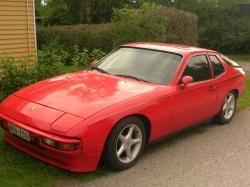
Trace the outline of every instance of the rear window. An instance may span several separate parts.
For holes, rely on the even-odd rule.
[[[221,55],[221,56],[226,63],[230,66],[236,67],[240,67],[240,65],[228,57],[224,55]]]

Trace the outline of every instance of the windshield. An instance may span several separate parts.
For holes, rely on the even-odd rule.
[[[181,55],[168,52],[164,52],[145,49],[123,47],[118,49],[109,55],[105,58],[97,65],[94,68],[101,70],[103,72],[114,75],[123,77],[132,78],[139,80],[141,80],[158,84],[168,84],[172,78],[182,60],[182,56]]]

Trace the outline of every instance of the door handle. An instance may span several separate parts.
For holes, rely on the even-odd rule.
[[[215,91],[217,89],[216,86],[212,85],[213,86],[210,86],[209,92]]]

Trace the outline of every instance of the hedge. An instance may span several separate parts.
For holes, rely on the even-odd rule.
[[[112,47],[112,39],[111,35],[112,29],[112,25],[110,24],[100,24],[96,25],[80,25],[64,26],[42,27],[38,27],[37,30],[37,38],[38,48],[41,49],[43,45],[47,45],[56,41],[56,42],[67,47],[69,47],[73,48],[76,44],[79,48],[83,49],[85,48],[89,50],[92,50],[96,48],[103,49],[104,51],[108,51],[113,48]]]
[[[176,43],[188,44],[193,45],[197,45],[198,36],[197,23],[197,16],[193,14],[174,8],[170,8],[152,4],[144,4],[141,8],[137,9],[126,7],[120,10],[116,10],[112,22],[107,24],[87,25],[41,27],[37,28],[38,49],[45,45],[56,40],[59,44],[71,48],[76,45],[81,49],[85,49],[92,50],[96,48],[100,49],[106,52],[123,43],[144,41]],[[123,18],[119,17],[123,15]]]

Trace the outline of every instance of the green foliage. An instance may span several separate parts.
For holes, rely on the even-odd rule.
[[[62,65],[56,64],[39,64],[41,63],[34,64],[26,61],[16,60],[7,57],[0,59],[1,78],[0,76],[0,101],[5,97],[17,90],[18,90],[24,87],[40,80],[41,80],[60,74],[60,66]]]
[[[74,46],[73,51],[73,53],[72,64],[75,65],[86,67],[88,67],[90,62],[92,62],[94,60],[99,60],[106,55],[106,54],[99,49],[95,49],[91,52],[90,53],[87,49],[79,50],[80,49],[76,46]]]
[[[167,29],[165,23],[167,22],[167,18],[160,15],[159,16],[159,12],[163,10],[163,7],[152,4],[145,4],[138,9],[127,7],[115,11],[113,19],[114,24],[113,31],[114,45],[117,46],[126,43],[130,42],[149,41],[161,42],[166,41]]]
[[[76,65],[85,66],[90,62],[89,54],[87,53],[89,53],[88,50],[85,49],[81,51],[79,49],[76,45],[75,47],[74,45],[73,52],[72,64]]]
[[[228,56],[235,61],[239,61],[250,62],[250,54],[232,54]]]
[[[92,0],[49,0],[47,5],[44,5],[42,11],[40,11],[41,16],[45,18],[43,21],[43,25],[47,26],[48,25],[54,25],[75,24],[88,24],[109,22],[112,16],[113,8],[122,8],[125,4],[129,4],[132,2],[129,0],[100,0],[96,1]]]
[[[37,29],[38,47],[40,50],[43,45],[47,45],[55,40],[68,51],[72,53],[69,49],[72,49],[76,44],[80,50],[85,49],[91,51],[97,48],[107,53],[108,52],[119,45],[125,43],[141,41],[164,42],[169,42],[196,45],[198,37],[197,30],[197,17],[193,14],[174,8],[169,8],[158,5],[146,3],[137,9],[128,6],[122,9],[116,9],[111,24],[87,25],[65,26],[42,27]]]
[[[226,53],[250,53],[250,23],[249,12],[248,16],[243,13],[240,8],[239,1],[231,0],[202,0],[204,1],[196,0],[176,0],[173,5],[181,9],[192,12],[198,15],[199,19],[199,43],[201,47],[209,48]]]
[[[101,49],[94,49],[90,54],[90,60],[92,61],[96,60],[100,60],[102,58],[106,55]]]
[[[250,27],[249,8],[249,1],[221,0],[137,0],[135,4],[130,0],[100,0],[96,1],[84,0],[50,0],[48,5],[38,9],[44,11],[39,11],[46,25],[57,25],[89,23],[103,23],[109,22],[113,16],[113,24],[107,29],[101,29],[105,25],[97,26],[93,30],[90,25],[71,27],[67,27],[73,31],[62,31],[58,28],[52,28],[51,30],[60,31],[51,36],[53,38],[57,36],[61,41],[64,35],[60,36],[60,32],[68,35],[68,40],[66,40],[67,46],[72,46],[77,45],[81,48],[85,48],[91,50],[94,48],[99,48],[106,52],[119,44],[134,41],[153,41],[181,43],[196,45],[199,37],[199,46],[220,51],[224,53],[249,53],[250,49]],[[41,33],[39,29],[38,34],[39,44],[43,44],[46,38],[51,38],[45,33],[45,37],[39,37]],[[197,15],[199,19],[193,15],[184,11],[192,12]],[[248,8],[244,5],[241,3],[248,3]],[[145,6],[145,4],[151,5],[151,8]],[[197,30],[197,22],[198,20],[199,29]],[[181,13],[180,9],[185,10]],[[73,33],[76,32],[75,38]]]
[[[58,4],[56,5],[48,3],[50,4],[46,5],[46,10],[42,10],[40,11],[43,18],[42,23],[42,24],[47,26],[50,25],[66,25],[73,24],[72,20],[69,18],[68,14],[69,14],[67,6],[63,4]]]
[[[124,43],[133,42],[144,41],[163,42],[180,43],[185,44],[196,45],[198,37],[197,32],[197,17],[193,14],[174,8],[169,8],[165,6],[159,5],[152,3],[144,3],[137,9],[130,7],[126,7],[122,9],[115,10],[114,15],[112,20],[114,25],[113,34],[114,42],[112,43],[116,46]]]
[[[37,32],[38,48],[41,49],[43,45],[47,45],[53,41],[56,40],[58,44],[65,47],[66,48],[73,48],[73,46],[77,45],[80,49],[84,49],[85,48],[89,50],[92,50],[96,48],[101,49],[106,52],[110,51],[111,50],[113,46],[112,41],[112,25],[110,24],[102,24],[98,25],[87,25],[65,26],[43,27],[37,28]]]
[[[52,41],[52,42],[48,44],[43,46],[42,49],[38,51],[38,59],[39,63],[46,65],[53,65],[68,64],[70,60],[70,54],[66,51],[64,47],[56,42],[57,41]]]

